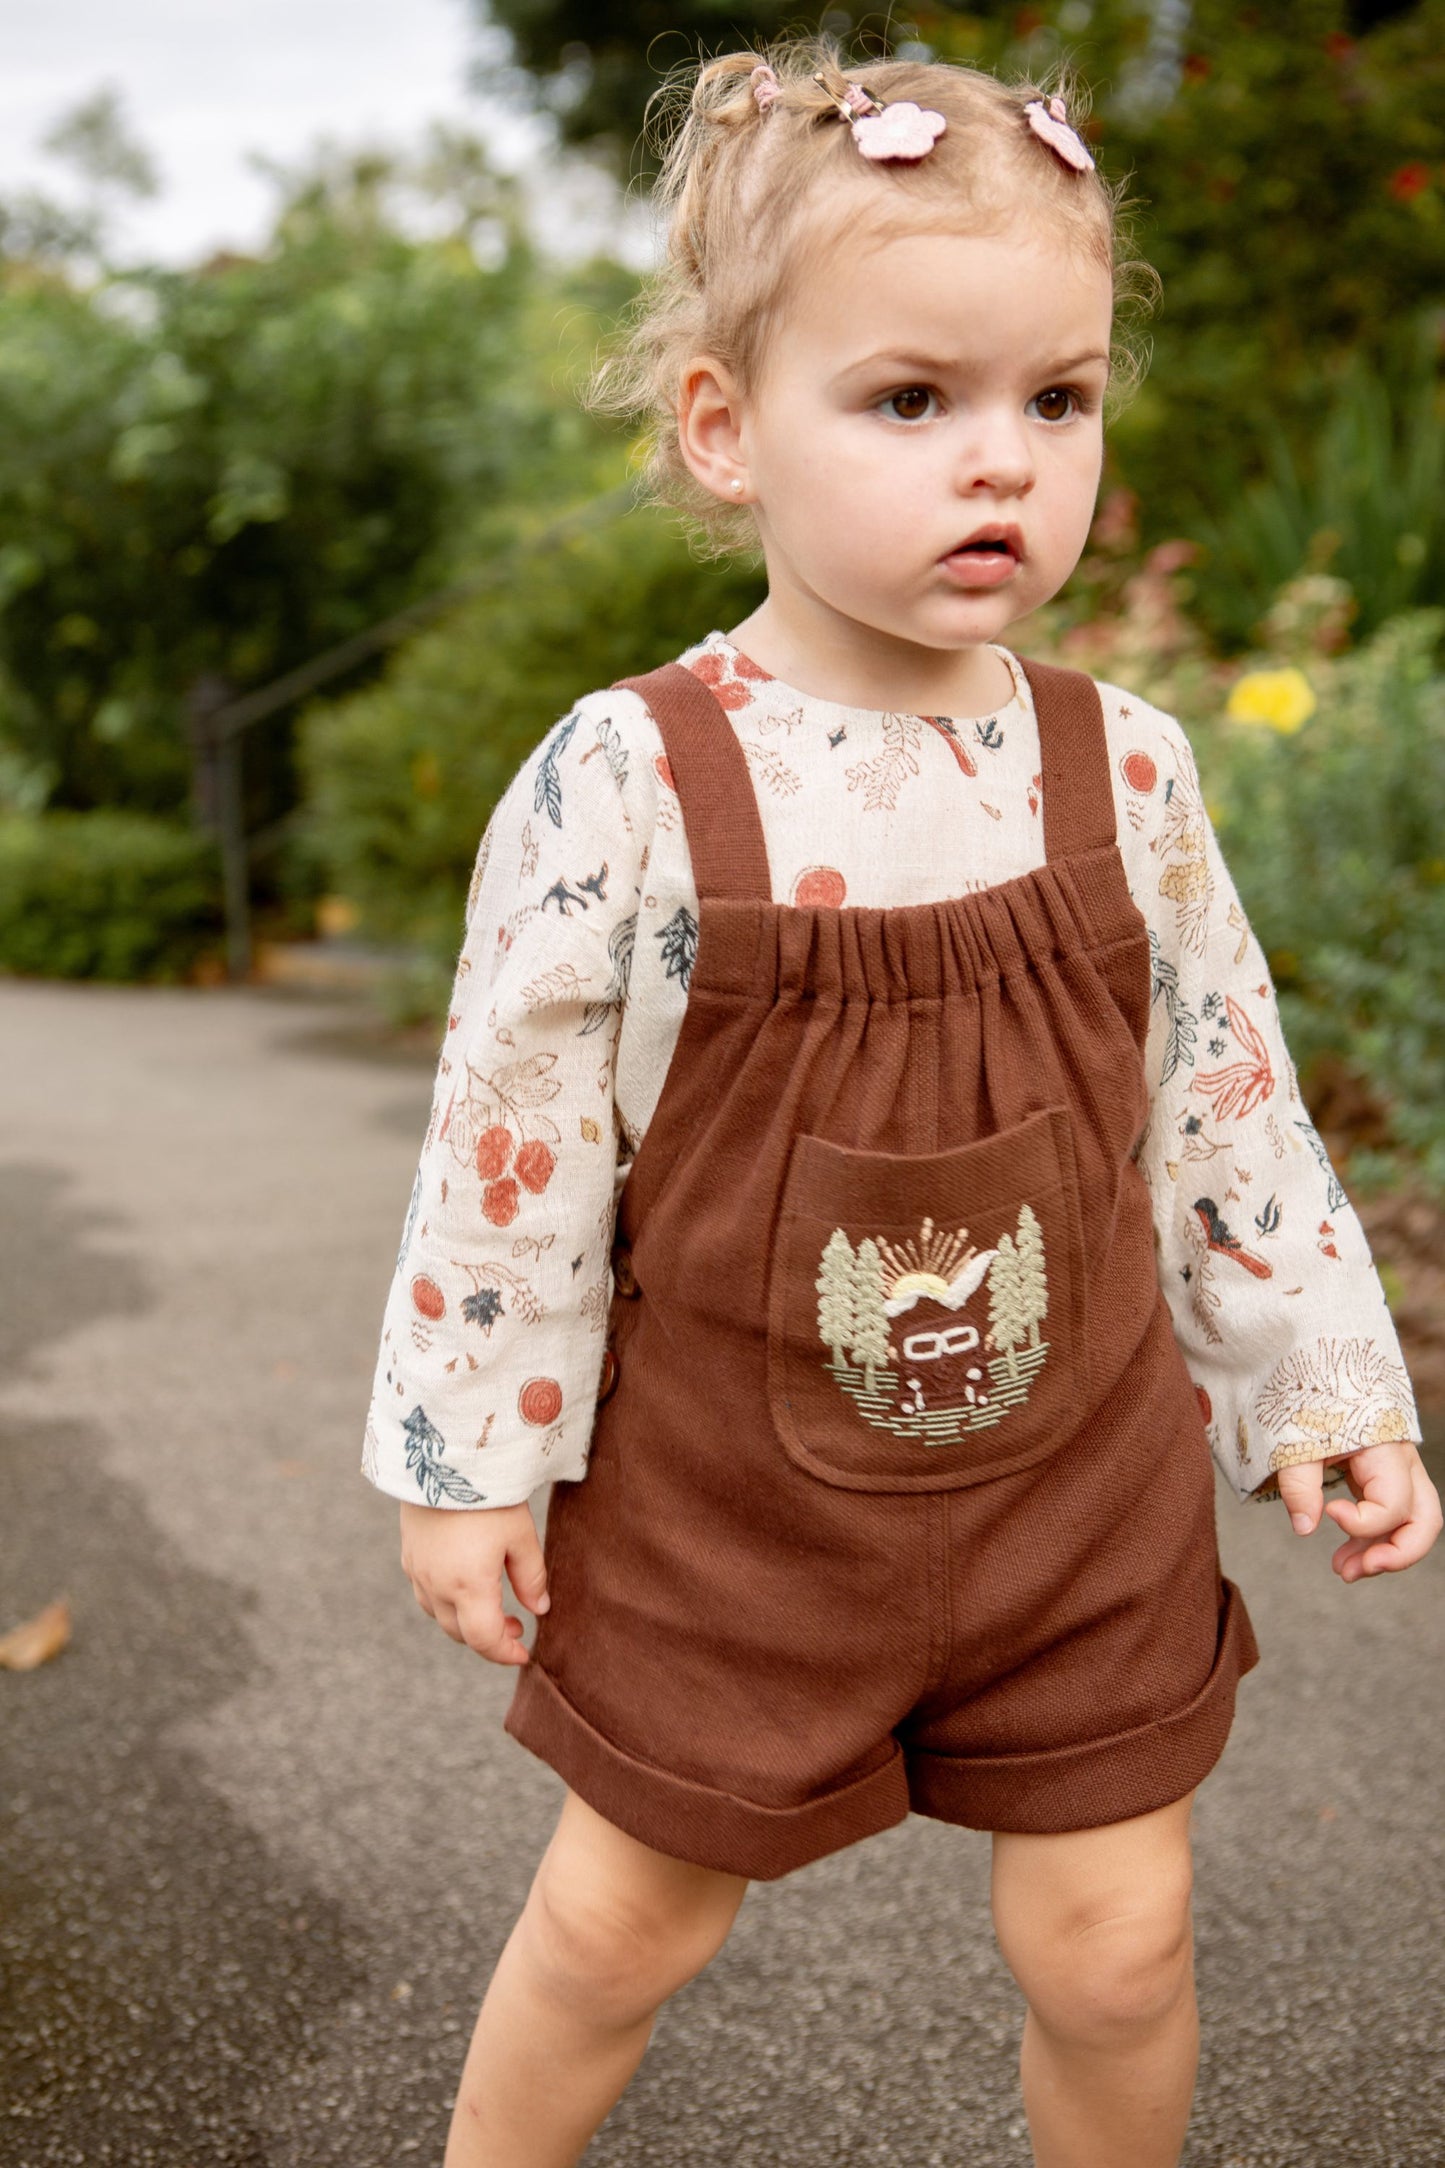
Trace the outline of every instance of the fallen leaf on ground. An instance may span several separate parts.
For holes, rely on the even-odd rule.
[[[68,1602],[62,1599],[49,1605],[31,1619],[0,1638],[0,1668],[21,1671],[33,1669],[56,1656],[68,1643],[71,1637],[71,1614]]]

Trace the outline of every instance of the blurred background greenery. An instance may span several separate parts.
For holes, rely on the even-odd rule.
[[[476,842],[514,767],[579,693],[656,662],[753,605],[755,569],[699,562],[672,521],[627,507],[628,443],[577,406],[577,385],[637,283],[622,262],[557,263],[480,141],[440,128],[410,156],[331,152],[276,178],[275,223],[264,247],[179,269],[115,260],[105,206],[153,182],[116,102],[99,95],[65,119],[54,138],[89,183],[85,214],[28,193],[0,203],[0,970],[212,983],[226,972],[216,769],[205,761],[207,716],[256,717],[233,741],[256,953],[341,938],[395,959],[382,990],[394,1019],[440,1028]],[[511,36],[510,95],[548,114],[599,192],[646,185],[642,108],[667,68],[698,53],[820,22],[863,55],[900,48],[1022,71],[1068,57],[1093,93],[1088,135],[1108,176],[1132,175],[1139,249],[1164,277],[1148,378],[1112,431],[1090,550],[1063,594],[1017,629],[1016,645],[1130,687],[1186,722],[1237,882],[1271,959],[1307,1096],[1362,1186],[1445,1192],[1445,0],[1285,0],[1261,9],[1172,0],[1056,0],[1036,6],[917,5],[905,16],[667,0],[490,0],[477,31]]]

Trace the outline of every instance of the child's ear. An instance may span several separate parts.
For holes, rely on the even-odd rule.
[[[742,441],[742,399],[733,373],[715,357],[699,354],[688,363],[682,374],[677,409],[679,444],[682,457],[697,480],[714,495],[731,505],[747,502],[751,494]]]

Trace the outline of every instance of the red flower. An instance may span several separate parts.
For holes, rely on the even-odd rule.
[[[1412,161],[1397,169],[1390,177],[1387,185],[1392,196],[1398,201],[1408,202],[1420,195],[1430,184],[1432,169],[1423,161]]]

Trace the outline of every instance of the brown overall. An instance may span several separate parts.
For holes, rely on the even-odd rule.
[[[676,1052],[619,1201],[609,1344],[586,1479],[553,1486],[544,1543],[551,1595],[505,1726],[606,1818],[659,1851],[752,1878],[774,1878],[918,1812],[976,1828],[1041,1832],[1096,1826],[1161,1807],[1197,1786],[1224,1750],[1238,1679],[1259,1657],[1244,1601],[1219,1568],[1206,1428],[1157,1279],[1150,1197],[1133,1155],[1149,1109],[1143,1058],[1150,999],[1150,943],[1118,850],[1104,721],[1095,684],[1085,673],[1026,662],[1041,735],[1046,864],[955,900],[887,908],[797,908],[776,903],[746,758],[725,711],[680,664],[631,681],[655,715],[680,800],[699,899],[699,942]]]

